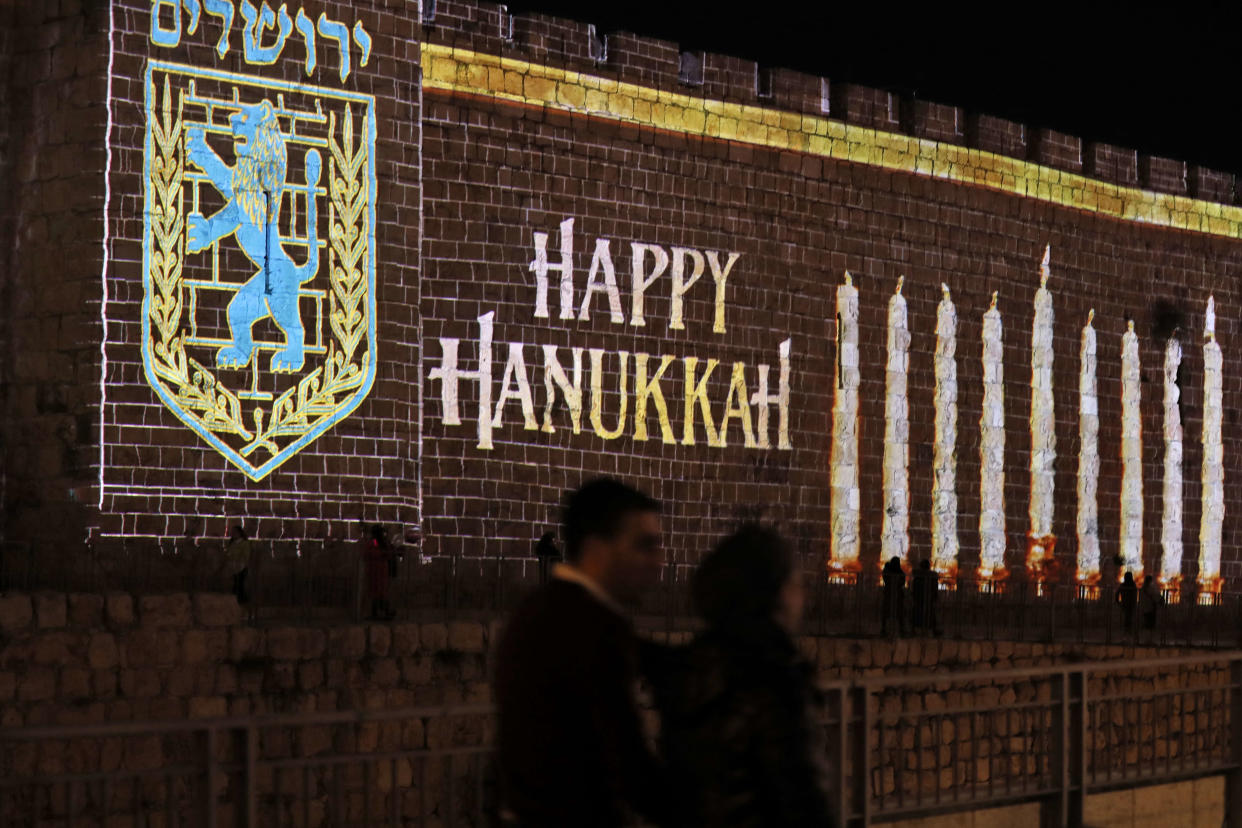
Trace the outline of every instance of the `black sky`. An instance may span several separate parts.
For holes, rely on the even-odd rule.
[[[848,3],[795,3],[782,0],[756,0],[743,4],[638,0],[607,3],[526,0],[508,3],[511,12],[538,11],[596,24],[599,32],[625,30],[676,41],[685,47],[755,59],[765,66],[784,66],[841,81],[855,82],[1057,130],[1231,172],[1242,172],[1237,112],[1242,105],[1242,4],[1160,3],[1154,12],[1139,4],[1113,3],[1099,9],[1086,3],[995,3],[986,10],[959,10],[934,2],[912,7],[873,0],[852,0]]]

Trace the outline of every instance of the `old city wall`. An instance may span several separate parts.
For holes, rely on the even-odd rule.
[[[146,572],[173,558],[215,553],[229,523],[242,522],[278,557],[314,560],[358,537],[360,521],[381,521],[434,558],[523,556],[554,521],[561,492],[592,473],[638,480],[666,503],[669,557],[688,563],[739,519],[771,520],[794,538],[809,564],[856,554],[867,567],[895,543],[913,559],[954,551],[960,572],[972,574],[981,557],[982,314],[999,291],[1005,377],[1003,481],[987,502],[1003,516],[1004,565],[1021,567],[1034,529],[1068,579],[1077,556],[1078,337],[1091,309],[1099,339],[1098,537],[1102,561],[1122,552],[1121,334],[1135,320],[1140,364],[1141,476],[1146,507],[1132,550],[1151,570],[1174,535],[1183,545],[1182,577],[1199,575],[1205,306],[1214,295],[1225,364],[1222,411],[1232,426],[1242,390],[1229,351],[1238,326],[1236,193],[1231,175],[956,109],[713,54],[682,54],[678,45],[540,15],[511,17],[492,3],[442,2],[420,23],[416,4],[310,2],[269,21],[201,15],[164,3],[67,1],[10,8],[0,58],[11,62],[0,170],[13,196],[0,206],[5,255],[3,404],[5,569],[30,583],[104,583],[111,572]],[[240,150],[229,117],[268,100],[285,154],[276,228],[293,268],[309,267],[306,206],[317,204],[318,270],[297,295],[310,344],[300,370],[283,356],[277,322],[255,319],[256,357],[243,368],[226,352],[235,335],[226,307],[254,268],[232,230],[204,247],[199,222],[227,204],[200,162],[213,153],[230,166]],[[1050,244],[1052,409],[1057,456],[1037,487],[1054,507],[1047,527],[1030,516],[1032,430],[1031,343],[1040,258]],[[1163,357],[1170,319],[1180,325],[1184,487],[1178,516],[1162,506]],[[931,411],[942,282],[957,307],[956,445],[938,442]],[[886,441],[887,303],[903,276],[909,330],[908,426]],[[909,488],[907,529],[884,534],[885,442],[909,447]],[[1224,429],[1224,511],[1241,508],[1237,431]],[[932,497],[937,457],[955,457],[955,500]],[[837,307],[847,269],[856,292],[857,325]],[[1222,574],[1236,574],[1234,529],[1224,527]],[[313,148],[321,159],[320,187],[306,200]]]
[[[1041,254],[1051,245],[1053,427],[1056,437],[1052,530],[1061,578],[1075,567],[1080,332],[1092,308],[1099,339],[1099,545],[1105,563],[1121,550],[1121,337],[1132,319],[1140,338],[1145,516],[1141,537],[1147,569],[1158,564],[1166,515],[1157,497],[1162,473],[1162,304],[1181,314],[1185,498],[1178,535],[1185,543],[1183,574],[1193,579],[1199,547],[1203,312],[1214,292],[1222,342],[1236,326],[1235,239],[1111,216],[1095,188],[1131,187],[1157,202],[1166,195],[1232,200],[1229,176],[1017,124],[711,54],[682,55],[677,45],[614,32],[605,43],[585,24],[533,15],[508,21],[496,5],[438,2],[424,45],[424,358],[428,372],[423,478],[425,542],[433,553],[523,554],[536,527],[552,526],[558,493],[592,471],[639,478],[667,504],[670,552],[689,561],[737,520],[755,517],[780,524],[812,561],[848,549],[875,565],[883,542],[887,304],[903,276],[910,342],[907,394],[909,467],[908,550],[912,559],[930,556],[955,533],[960,571],[971,574],[980,560],[980,422],[983,417],[982,317],[995,290],[1003,319],[1004,425],[1001,502],[1006,566],[1021,567],[1029,547],[1032,443],[1032,328]],[[933,503],[937,444],[934,420],[936,334],[943,282],[956,305],[956,504]],[[478,352],[487,314],[495,387],[480,407],[474,379],[445,392],[443,346],[451,340],[460,360]],[[763,364],[773,394],[785,340],[791,349],[787,441],[779,440],[776,404],[738,405],[743,386],[754,398]],[[848,270],[858,294],[857,349],[837,343],[838,295]],[[857,418],[834,448],[834,423],[854,413],[836,401],[857,363]],[[736,254],[722,303],[711,262],[691,287],[690,277],[709,255],[722,264]],[[582,349],[582,410],[563,391],[576,349]],[[572,237],[572,285],[550,269],[547,309],[539,273],[563,262],[567,234]],[[1235,437],[1225,436],[1226,481],[1238,471]],[[666,357],[660,406],[647,390]],[[1226,369],[1226,417],[1241,386]],[[557,286],[573,300],[558,311]],[[616,269],[617,302],[607,278]]]

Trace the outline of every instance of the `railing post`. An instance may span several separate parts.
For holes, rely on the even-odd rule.
[[[257,764],[259,744],[257,728],[252,724],[246,727],[245,776],[245,786],[246,801],[245,806],[246,820],[245,824],[246,828],[259,828],[258,817]]]
[[[1058,792],[1042,803],[1041,824],[1047,828],[1079,828],[1083,825],[1086,790],[1085,731],[1086,683],[1084,670],[1062,670],[1058,676],[1058,702],[1053,708],[1053,734],[1052,759],[1054,776]]]
[[[217,798],[216,791],[218,786],[219,768],[216,760],[217,748],[217,729],[209,726],[206,732],[206,771],[205,780],[206,794],[203,812],[206,816],[206,825],[210,828],[217,828],[218,824],[217,813]]]
[[[1226,776],[1226,815],[1225,824],[1227,828],[1242,828],[1242,660],[1235,658],[1230,661],[1230,719],[1229,723],[1231,767]]]
[[[855,824],[864,828],[871,826],[871,773],[872,769],[870,747],[871,716],[868,689],[865,685],[855,687],[852,702],[851,718],[856,720],[854,755],[854,793],[860,818]]]

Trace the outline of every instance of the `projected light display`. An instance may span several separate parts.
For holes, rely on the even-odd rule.
[[[143,360],[147,381],[170,411],[251,479],[260,480],[357,408],[372,386],[376,370],[375,103],[369,95],[155,60],[146,71]],[[242,0],[242,46],[245,63],[264,67],[278,60],[296,24],[282,4],[278,16],[264,3],[260,9]],[[336,45],[342,82],[351,74],[350,29],[320,13],[316,26],[301,8],[295,17],[308,76],[315,69],[317,42]],[[180,5],[154,3],[149,39],[158,47],[177,47],[183,35]],[[229,51],[233,4],[207,3],[205,13],[220,16],[225,24],[215,53],[221,58]],[[371,41],[360,21],[352,29],[362,66],[369,60]],[[198,3],[186,4],[185,34],[194,35],[199,25]]]

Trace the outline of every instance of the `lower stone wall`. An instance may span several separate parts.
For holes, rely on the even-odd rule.
[[[433,704],[490,701],[489,653],[502,627],[498,619],[369,624],[309,622],[301,625],[249,626],[232,596],[211,593],[167,595],[12,593],[0,597],[0,724],[4,727],[352,709],[386,709]],[[1064,660],[1083,661],[1169,655],[1180,651],[1115,646],[953,641],[929,638],[854,640],[806,637],[799,640],[804,654],[815,661],[824,680],[1052,665]],[[898,692],[885,704],[900,704],[903,709],[949,702],[919,689]],[[655,640],[677,643],[690,639],[692,632],[650,632]],[[994,688],[982,690],[981,702],[1006,704],[1007,696]],[[1046,694],[1033,683],[1020,693]]]
[[[0,728],[182,720],[297,712],[378,711],[491,701],[490,655],[503,626],[498,619],[363,624],[308,622],[298,625],[250,626],[231,594],[159,595],[37,593],[0,595]],[[804,637],[798,643],[825,682],[863,678],[928,677],[872,691],[871,780],[877,807],[938,802],[957,788],[1053,783],[1048,764],[1060,686],[1046,675],[1002,683],[954,678],[967,671],[1051,666],[1060,663],[1176,655],[1177,651],[1112,646],[953,641],[930,638],[854,640]],[[1087,743],[1091,766],[1127,778],[1156,761],[1225,748],[1225,701],[1206,689],[1202,695],[1173,695],[1151,702],[1096,707]],[[492,728],[476,713],[440,733],[431,720],[390,730],[372,723],[330,738],[311,727],[280,738],[264,736],[263,755],[291,758],[331,755],[333,751],[404,750],[454,745],[465,738],[482,749]],[[1219,684],[1221,667],[1194,670],[1124,671],[1088,682],[1088,695],[1097,700]],[[100,745],[82,752],[51,744],[21,749],[8,758],[9,772],[21,774],[71,766],[86,770],[108,752]],[[1167,814],[1131,792],[1103,794],[1088,803],[1094,825],[1201,824],[1181,821],[1151,822],[1150,814]],[[137,773],[158,765],[184,745],[154,739],[116,749],[112,770]],[[1215,813],[1224,796],[1205,781],[1163,795],[1180,814]],[[1026,805],[990,823],[982,812],[909,825],[1026,825]],[[693,632],[646,632],[659,642],[684,643]],[[415,786],[420,797],[439,789]],[[654,712],[646,712],[652,729],[658,726]]]

